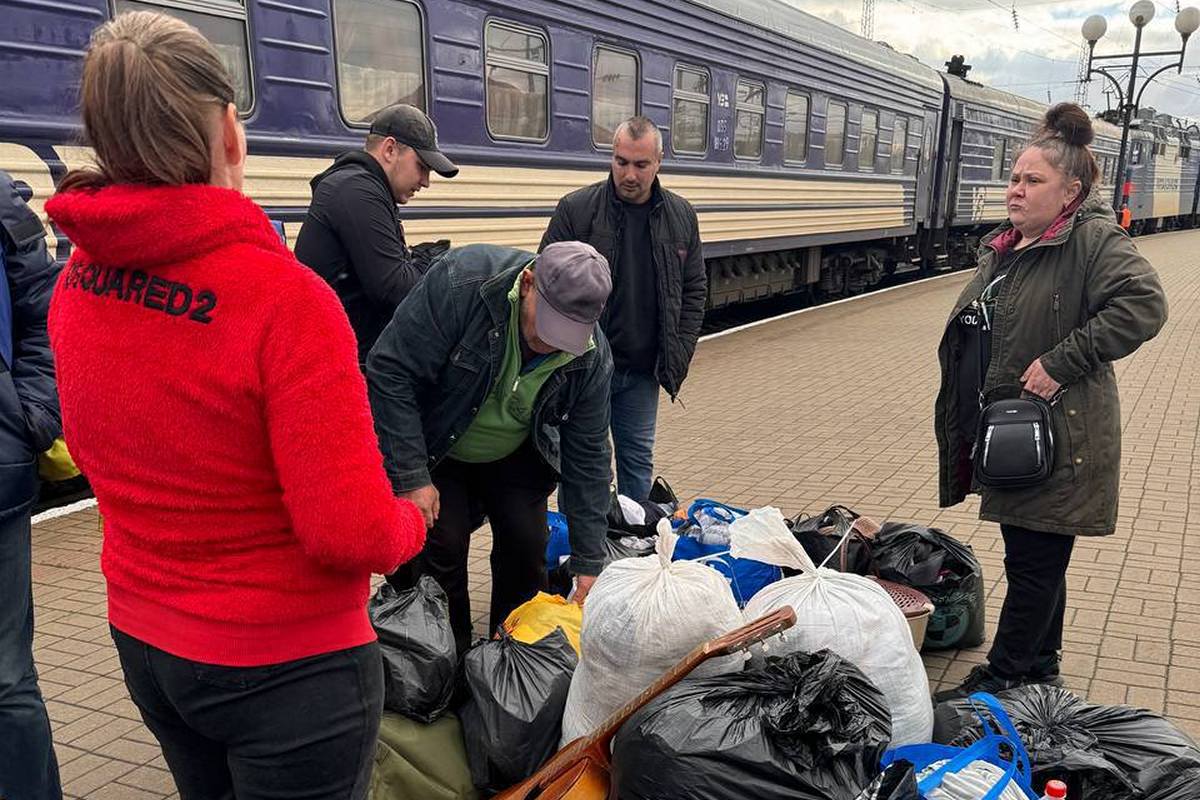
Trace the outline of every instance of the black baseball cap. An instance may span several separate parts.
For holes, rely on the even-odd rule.
[[[460,170],[439,150],[436,127],[431,119],[420,109],[408,104],[394,104],[381,109],[372,119],[369,132],[376,135],[393,137],[397,142],[413,148],[422,162],[429,168],[445,178],[453,178]]]

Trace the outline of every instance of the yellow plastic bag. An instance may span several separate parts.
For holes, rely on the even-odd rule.
[[[66,444],[62,438],[56,438],[48,450],[38,455],[38,471],[41,478],[49,482],[59,482],[78,477],[81,473],[71,457]]]
[[[562,628],[577,655],[580,653],[580,634],[582,622],[582,607],[575,603],[569,602],[560,596],[539,592],[535,597],[513,610],[503,623],[504,628],[515,640],[528,644],[533,644],[551,633],[557,628]]]

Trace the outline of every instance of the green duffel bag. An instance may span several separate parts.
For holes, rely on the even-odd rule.
[[[430,724],[422,724],[391,712],[385,712],[381,723],[369,796],[370,800],[478,800],[478,794],[472,783],[460,723],[454,715],[447,714]]]

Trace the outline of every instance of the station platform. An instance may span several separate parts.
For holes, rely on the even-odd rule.
[[[991,632],[1004,594],[1001,542],[997,526],[977,520],[975,500],[948,510],[938,510],[932,413],[938,378],[935,349],[947,314],[968,274],[959,272],[715,335],[701,342],[678,404],[661,403],[656,465],[682,498],[713,497],[744,507],[775,505],[790,516],[840,503],[880,520],[902,520],[938,527],[972,545],[984,566]],[[1190,510],[1200,511],[1200,274],[1195,254],[1200,247],[1200,230],[1139,238],[1138,247],[1158,267],[1170,302],[1170,319],[1160,336],[1117,365],[1124,425],[1121,508],[1116,535],[1078,540],[1070,570],[1063,671],[1069,688],[1097,703],[1127,703],[1165,714],[1200,739],[1200,598],[1185,588],[1200,583],[1200,526],[1188,526]],[[39,522],[34,527],[35,650],[68,798],[141,800],[176,796],[158,748],[126,694],[105,619],[104,581],[99,569],[100,537],[94,508]],[[985,657],[985,647],[924,657],[933,689],[956,682]],[[474,611],[481,634],[487,618],[489,540],[485,530],[476,537],[471,558]]]

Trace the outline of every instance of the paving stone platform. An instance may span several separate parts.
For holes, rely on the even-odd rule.
[[[975,501],[947,511],[937,509],[932,407],[938,381],[935,348],[951,304],[967,277],[961,273],[817,309],[701,342],[679,403],[662,402],[656,465],[683,498],[710,495],[740,506],[776,505],[789,515],[841,502],[878,519],[906,520],[941,527],[973,545],[985,568],[991,631],[1003,597],[1002,546],[996,525],[977,521]],[[1137,244],[1160,270],[1170,303],[1170,320],[1159,337],[1118,365],[1124,427],[1121,510],[1116,536],[1079,540],[1070,569],[1064,671],[1069,688],[1097,702],[1135,704],[1166,714],[1200,739],[1200,599],[1194,588],[1200,575],[1200,526],[1189,526],[1190,510],[1200,511],[1200,281],[1200,230],[1141,238]],[[105,619],[104,581],[99,570],[100,537],[94,509],[39,523],[34,528],[34,573],[37,622],[35,650],[53,725],[65,791],[72,798],[140,800],[176,796],[158,748],[126,694]],[[985,656],[986,647],[950,654],[930,654],[925,659],[933,687],[954,683]],[[471,563],[477,627],[487,625],[487,531],[477,535]]]

